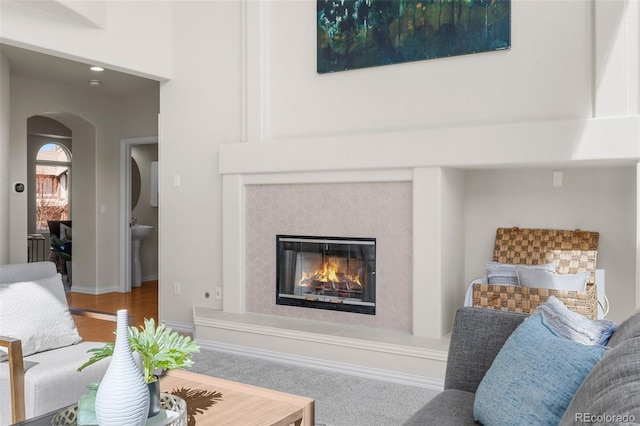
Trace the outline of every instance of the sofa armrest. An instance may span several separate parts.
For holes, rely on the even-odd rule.
[[[520,313],[492,310],[483,308],[463,307],[456,312],[449,349],[445,378],[444,388],[475,392],[479,384],[492,363],[495,357],[507,339],[512,333],[528,315]]]
[[[25,419],[25,403],[24,380],[24,364],[23,360],[21,340],[4,336],[0,336],[0,347],[7,348],[11,394],[12,422],[16,423]]]
[[[7,347],[11,395],[12,422],[15,423],[25,420],[25,396],[24,375],[25,373],[21,340],[4,336],[0,336],[0,347]],[[108,321],[117,322],[117,314],[89,309],[69,307],[69,311],[73,315]],[[129,316],[129,325],[134,325],[135,323],[133,316]]]

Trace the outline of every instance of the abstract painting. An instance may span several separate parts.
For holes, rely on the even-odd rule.
[[[317,73],[325,73],[399,63],[506,49],[510,49],[511,0],[317,0]]]

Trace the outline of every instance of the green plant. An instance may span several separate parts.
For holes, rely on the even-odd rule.
[[[142,361],[144,379],[146,383],[152,383],[157,380],[156,371],[161,370],[168,370],[193,366],[192,357],[193,353],[199,352],[199,346],[188,336],[183,336],[161,323],[157,328],[153,318],[144,320],[144,327],[137,328],[133,326],[129,327],[129,339],[131,350],[138,353]],[[87,351],[94,354],[88,361],[78,368],[78,372],[95,362],[113,355],[115,343],[107,343],[104,347],[91,349]]]
[[[71,261],[72,257],[71,256],[71,241],[65,238],[63,239],[58,238],[55,234],[51,234],[50,239],[51,247],[63,260],[67,261]]]

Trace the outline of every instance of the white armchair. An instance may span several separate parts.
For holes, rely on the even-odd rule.
[[[81,315],[115,322],[115,315],[101,312],[68,308],[62,282],[54,264],[49,261],[23,264],[0,265],[0,351],[0,426],[6,425],[43,414],[77,402],[80,396],[87,392],[87,384],[101,380],[108,366],[108,360],[101,361],[80,372],[76,370],[91,356],[86,352],[92,348],[104,346],[102,342],[81,342],[71,315]]]

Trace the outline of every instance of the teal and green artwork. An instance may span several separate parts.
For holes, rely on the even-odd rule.
[[[317,0],[317,73],[325,73],[422,60],[500,50],[510,49],[511,0]]]

